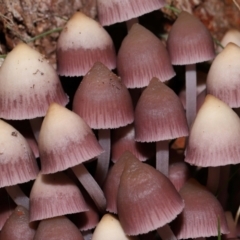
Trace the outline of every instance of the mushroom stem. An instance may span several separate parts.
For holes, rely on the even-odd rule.
[[[168,176],[169,162],[169,147],[168,140],[163,140],[165,141],[158,141],[156,144],[156,169],[163,173],[166,176]]]
[[[17,205],[20,205],[26,208],[27,209],[29,209],[29,198],[26,196],[18,185],[12,185],[14,186],[9,186],[5,187],[5,189],[9,195]]]
[[[174,234],[168,224],[164,225],[164,226],[157,229],[157,231],[162,240],[177,240],[176,236]]]
[[[96,181],[98,182],[101,187],[107,175],[109,166],[110,158],[111,140],[110,133],[110,129],[100,129],[98,132],[98,137],[99,143],[104,150],[105,150],[98,158],[95,176]]]
[[[97,207],[101,212],[105,212],[106,206],[106,199],[102,190],[100,187],[89,172],[88,171],[83,164],[80,164],[72,168],[72,170],[80,182],[86,190],[90,196],[93,200]]]
[[[92,238],[93,233],[92,232],[91,230],[86,230],[88,231],[83,231],[81,232],[84,239],[85,240],[91,240]]]
[[[191,65],[186,65],[185,79],[186,83],[186,115],[189,127],[191,126],[194,120],[196,115],[197,97],[197,87],[196,89],[197,83],[196,68],[196,64],[189,64]]]
[[[138,19],[139,18],[133,18],[127,21],[126,22],[127,30],[129,31],[134,24],[139,22]]]
[[[210,167],[209,166],[208,171],[207,188],[214,194],[216,194],[219,186],[220,172],[220,167]]]

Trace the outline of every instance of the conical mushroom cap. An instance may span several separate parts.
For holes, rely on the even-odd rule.
[[[49,105],[53,102],[59,103],[61,105],[66,105],[68,102],[68,97],[63,91],[62,87],[57,74],[50,64],[47,61],[40,53],[32,49],[27,45],[23,43],[19,43],[7,56],[3,64],[0,69],[0,117],[7,119],[30,119],[43,116],[46,114]]]
[[[153,78],[150,82],[149,86],[144,90],[137,104],[135,111],[135,137],[136,141],[145,142],[153,142],[172,139],[188,135],[188,129],[187,122],[184,110],[179,98],[170,88],[156,78]]]
[[[0,240],[33,240],[37,226],[35,224],[29,223],[29,211],[23,207],[21,206],[17,206],[6,222],[0,234]]]
[[[32,151],[25,138],[14,128],[9,124],[0,119],[0,180],[0,187],[15,185],[21,183],[27,182],[36,178],[39,171],[35,158]]]
[[[128,88],[139,88],[148,86],[149,82],[153,77],[157,77],[163,82],[168,80],[175,76],[175,72],[174,71],[171,63],[170,58],[166,49],[162,42],[151,32],[144,27],[139,24],[134,24],[131,28],[127,35],[124,39],[119,50],[117,60],[117,64],[118,74],[120,75],[123,82]],[[126,64],[128,62],[131,64]]]
[[[82,240],[84,239],[81,233],[78,229],[67,217],[63,216],[42,220],[39,225],[33,240],[66,240]]]
[[[219,53],[212,63],[207,77],[207,93],[213,95],[221,100],[227,104],[232,108],[236,108],[240,107],[240,81],[239,77],[240,73],[240,47],[233,43],[228,43],[227,45],[221,53]]]
[[[97,61],[91,69],[83,79],[75,94],[73,102],[73,111],[82,117],[91,128],[98,129],[118,128],[119,127],[124,126],[133,122],[133,108],[132,104],[131,97],[125,85],[121,81],[119,77],[112,72],[105,66],[101,63]]]
[[[149,165],[137,161],[133,163],[125,165],[124,170],[121,176],[117,199],[117,208],[120,222],[124,230],[127,235],[136,235],[146,233],[161,227],[170,222],[183,210],[184,204],[182,199],[168,178],[158,171]]]
[[[236,113],[226,104],[217,98],[209,94],[206,96],[205,100],[196,117],[191,129],[189,136],[188,145],[186,149],[186,156],[185,161],[193,165],[204,167],[215,166],[224,166],[230,164],[236,164],[240,162],[240,147],[239,143],[240,137],[240,120]]]
[[[142,0],[138,1],[130,0],[99,0],[97,1],[98,7],[98,17],[100,22],[103,26],[125,21],[134,18],[161,8],[165,5],[165,1],[163,0],[147,0],[149,1]]]
[[[80,116],[73,112],[55,103],[51,104],[45,117],[40,130],[39,139],[39,147],[41,163],[41,172],[44,174],[53,173],[58,171],[62,171],[66,169],[77,165],[101,154],[103,150],[89,126],[84,122]]]
[[[111,151],[111,159],[114,163],[118,161],[118,160],[122,155],[125,151],[130,151],[135,157],[141,161],[146,161],[146,160],[151,158],[155,153],[154,144],[150,143],[146,143],[136,142],[135,139],[135,131],[133,123],[126,126],[112,130],[111,134],[112,138]]]
[[[122,154],[122,155],[119,159],[113,166],[108,173],[107,177],[104,184],[103,189],[107,202],[107,206],[106,210],[113,213],[117,214],[117,197],[120,180],[123,171],[126,164],[130,164],[136,162],[134,161],[139,161],[131,152],[127,151]]]
[[[105,214],[102,218],[94,231],[92,238],[92,240],[113,240],[111,239],[118,240],[137,240],[138,238],[136,237],[126,236],[122,227],[117,217],[111,214]]]
[[[68,21],[66,25],[60,35],[58,40],[57,47],[57,66],[59,75],[64,76],[82,76],[86,74],[96,61],[100,61],[108,67],[108,68],[113,69],[116,67],[116,56],[114,47],[113,42],[110,36],[107,32],[98,22],[91,18],[80,12],[76,12]]]
[[[173,25],[169,33],[167,41],[167,48],[169,52],[171,60],[173,65],[180,65],[193,64],[210,60],[214,58],[215,56],[214,44],[210,33],[208,30],[199,19],[185,11],[182,11]]]
[[[185,202],[185,206],[182,213],[176,218],[172,224],[172,228],[178,240],[179,239],[183,239],[204,237],[217,236],[218,234],[218,220],[220,224],[220,232],[223,234],[229,233],[223,208],[214,195],[201,185],[194,179],[190,179],[183,187],[180,191],[180,194]]]
[[[30,195],[30,221],[33,221],[45,219],[68,214],[86,211],[88,210],[84,199],[80,191],[76,185],[62,172],[58,172],[58,173],[46,175],[39,174],[33,185]]]

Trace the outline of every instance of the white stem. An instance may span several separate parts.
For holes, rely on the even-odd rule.
[[[176,236],[174,234],[168,224],[164,225],[164,226],[157,229],[157,231],[162,240],[177,240]]]
[[[196,116],[197,98],[197,81],[196,68],[196,64],[192,64],[190,65],[186,65],[185,79],[186,85],[186,115],[188,123],[188,125],[190,128]]]
[[[111,139],[110,134],[110,129],[100,129],[98,132],[98,137],[99,143],[105,151],[98,157],[96,170],[95,177],[96,181],[98,182],[100,186],[102,186],[104,182],[108,172],[110,160]]]
[[[24,207],[29,210],[29,198],[26,196],[18,185],[13,185],[15,186],[9,186],[5,187],[6,190],[9,195],[13,200],[16,204]]]
[[[156,144],[156,169],[158,170],[166,176],[168,176],[169,166],[169,147],[168,140],[164,140],[166,141],[158,141]]]
[[[101,212],[105,212],[106,206],[106,199],[102,190],[98,184],[92,176],[88,171],[83,164],[80,164],[72,168],[72,170],[80,182],[93,200],[97,207]]]
[[[218,189],[220,176],[220,167],[210,167],[209,166],[208,171],[207,188],[214,194],[216,194]]]
[[[138,23],[138,18],[134,18],[129,20],[126,22],[128,32],[129,32],[132,26],[136,23]]]

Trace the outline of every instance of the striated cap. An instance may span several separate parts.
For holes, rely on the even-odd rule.
[[[81,76],[86,74],[95,62],[100,61],[108,67],[108,68],[113,69],[116,67],[116,57],[115,50],[112,39],[105,29],[96,21],[93,19],[80,12],[76,12],[68,21],[61,33],[58,40],[57,45],[57,70],[60,76]]]
[[[125,85],[121,81],[119,77],[109,70],[106,66],[97,61],[83,79],[75,94],[73,102],[73,111],[83,118],[90,127],[96,129],[109,129],[116,128],[124,126],[133,122],[133,107],[131,97]]]
[[[168,80],[175,76],[175,72],[174,71],[167,51],[161,40],[157,38],[154,34],[144,27],[139,24],[134,24],[131,28],[127,35],[124,39],[119,50],[117,60],[117,64],[118,74],[120,75],[123,82],[128,88],[140,88],[145,87],[149,84],[150,80],[154,77],[158,78],[163,82]],[[130,64],[125,64],[128,62]]]
[[[182,11],[173,25],[169,33],[167,41],[167,48],[169,52],[172,64],[175,65],[180,65],[193,64],[210,60],[215,57],[215,52],[214,45],[211,34],[208,30],[199,19],[189,13],[185,11]]]
[[[122,155],[125,151],[129,151],[137,158],[141,161],[145,161],[153,156],[154,156],[155,152],[154,148],[154,144],[150,143],[146,143],[136,142],[135,139],[135,131],[133,123],[126,126],[112,130],[112,136],[111,155],[111,159],[114,163],[118,161],[118,160]]]
[[[80,191],[73,181],[68,178],[64,173],[58,171],[58,173],[46,175],[39,174],[33,185],[30,195],[30,222],[63,215],[68,214],[86,211],[88,210],[87,206],[83,197]]]
[[[203,237],[218,236],[218,220],[220,224],[220,231],[223,235],[229,232],[226,220],[223,209],[221,205],[214,195],[210,192],[203,186],[199,184],[195,179],[191,179],[187,181],[180,191],[180,194],[185,202],[185,206],[182,213],[177,217],[171,225],[174,233],[178,239],[197,238]]]
[[[40,130],[39,139],[39,147],[41,163],[41,171],[43,174],[47,174],[65,170],[66,169],[75,166],[99,155],[103,152],[103,150],[89,126],[84,122],[80,116],[73,112],[55,103],[51,104],[45,117]]]
[[[0,119],[0,180],[0,187],[15,185],[21,183],[27,182],[36,178],[39,171],[35,158],[32,151],[25,138],[14,128],[9,124]]]
[[[143,142],[153,142],[172,139],[188,135],[188,127],[184,110],[179,98],[174,92],[174,91],[167,86],[156,78],[153,78],[150,82],[148,86],[143,92],[137,104],[135,111],[135,137],[136,141]]]
[[[141,0],[137,0],[139,1],[133,0],[99,0],[97,1],[98,13],[98,17],[101,24],[105,26],[106,25],[110,25],[118,22],[122,22],[130,19],[135,18],[152,11],[157,10],[161,8],[165,5],[165,0],[147,0],[149,1]]]
[[[128,235],[134,235],[143,234],[161,227],[170,222],[183,210],[184,204],[182,199],[168,178],[163,175],[162,173],[150,166],[139,161],[129,164],[125,164],[123,172],[121,176],[117,198],[117,206],[119,219],[124,231]]]
[[[188,144],[186,150],[186,156],[185,161],[193,165],[204,167],[215,166],[224,166],[230,164],[236,164],[240,162],[240,147],[239,143],[240,137],[240,120],[236,113],[226,104],[217,98],[209,94],[205,98],[205,99],[203,104],[199,110],[191,129],[189,136]]]
[[[120,178],[127,162],[129,164],[140,161],[130,152],[129,151],[125,151],[115,164],[113,166],[110,170],[105,181],[103,188],[104,193],[106,197],[107,202],[107,206],[106,210],[113,213],[117,214],[117,197],[118,189],[120,181]]]
[[[23,43],[19,43],[7,56],[3,64],[0,69],[0,118],[20,120],[23,119],[30,119],[44,116],[46,113],[49,105],[54,102],[65,106],[68,102],[68,98],[62,88],[60,81],[56,72],[48,62],[43,55],[29,47],[29,46]]]

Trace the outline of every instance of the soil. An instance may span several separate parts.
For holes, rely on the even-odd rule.
[[[55,56],[56,42],[58,38],[60,30],[59,28],[63,27],[69,17],[76,11],[82,11],[93,18],[97,18],[97,13],[96,0],[0,0],[0,54],[6,54],[20,41],[27,42],[30,46],[34,47],[48,58],[53,65],[56,63]],[[178,9],[185,10],[194,14],[199,17],[204,24],[208,27],[212,34],[216,39],[220,40],[225,32],[230,28],[239,28],[240,24],[240,11],[237,6],[238,3],[240,6],[240,0],[170,0],[166,0],[167,3]],[[165,8],[160,11],[155,12],[155,16],[157,14],[165,19],[163,29],[168,32],[177,16],[173,11]],[[54,32],[34,41],[33,38],[48,31]]]

